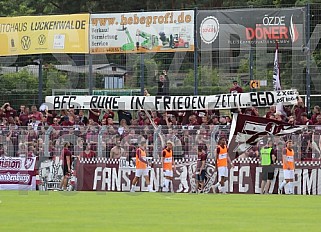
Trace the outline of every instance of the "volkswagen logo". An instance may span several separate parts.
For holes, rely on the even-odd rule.
[[[38,36],[38,44],[40,45],[44,45],[46,41],[46,36],[43,34],[42,34]]]
[[[30,48],[31,44],[31,38],[28,36],[23,36],[21,39],[21,43],[23,51],[24,50],[28,50]]]

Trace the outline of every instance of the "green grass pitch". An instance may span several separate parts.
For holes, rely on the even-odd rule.
[[[150,232],[193,231],[265,231],[321,231],[321,201],[320,196],[284,195],[254,195],[228,194],[224,195],[216,194],[184,194],[99,192],[72,192],[0,191],[0,231],[59,231],[120,231],[141,232],[146,231]]]

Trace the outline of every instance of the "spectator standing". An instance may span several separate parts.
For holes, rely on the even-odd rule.
[[[214,192],[216,188],[220,189],[221,188],[222,193],[226,193],[225,182],[227,180],[228,174],[228,166],[230,163],[231,167],[234,167],[232,163],[231,162],[230,158],[228,155],[228,148],[227,146],[225,137],[220,137],[217,148],[215,153],[216,167],[218,171],[218,184],[217,182],[214,186]]]
[[[29,115],[29,118],[34,119],[37,123],[38,125],[41,121],[42,117],[42,113],[38,111],[37,107],[34,105],[31,107],[31,115]]]
[[[157,83],[158,83],[158,90],[157,95],[162,96],[168,96],[169,94],[169,86],[170,84],[167,73],[164,69],[162,75],[159,76],[159,79]]]
[[[100,114],[100,110],[96,109],[89,109],[89,119],[91,119],[95,122],[98,123],[99,121]]]
[[[243,89],[239,86],[237,80],[234,80],[233,83],[233,85],[230,89],[230,93],[243,93]]]
[[[265,118],[270,119],[272,115],[274,115],[276,112],[276,106],[273,105],[272,107],[271,105],[269,111],[265,114]]]
[[[311,118],[312,123],[315,124],[317,121],[317,116],[321,115],[321,111],[320,106],[316,105],[317,106],[314,106],[313,110],[313,114]]]
[[[120,139],[117,139],[116,144],[110,151],[110,158],[113,159],[118,159],[123,156],[125,155],[125,151],[124,148],[121,147],[121,143]]]
[[[80,155],[80,157],[85,158],[92,158],[96,157],[96,153],[92,150],[91,149],[91,145],[87,143],[83,143],[83,151]]]
[[[30,119],[29,118],[29,107],[25,107],[23,111],[24,112],[21,112],[19,116],[19,120],[21,121],[21,125],[25,127],[26,126],[28,125]]]
[[[18,116],[24,112],[26,106],[24,105],[20,105],[20,107],[18,111],[17,112],[17,116]]]
[[[162,155],[161,158],[164,175],[164,181],[162,191],[164,192],[168,192],[169,190],[170,183],[171,183],[171,187],[173,191],[173,169],[175,169],[175,165],[173,157],[173,149],[174,143],[169,140],[168,142],[167,140],[166,148],[162,151]]]
[[[299,122],[298,121],[297,125],[312,125],[313,123],[312,121],[308,119],[308,116],[306,112],[302,112],[304,113],[301,113],[301,118]]]
[[[276,154],[273,148],[273,144],[272,140],[268,140],[270,141],[267,141],[266,145],[260,149],[260,157],[262,169],[262,175],[261,190],[261,194],[265,194],[269,193],[270,184],[273,179],[274,175],[274,164],[276,160]]]
[[[204,151],[204,146],[202,145],[198,145],[198,153],[196,169],[196,191],[202,193],[204,188],[205,174],[206,162],[207,156],[205,152]]]
[[[6,102],[8,103],[5,103],[2,107],[4,111],[6,118],[13,117],[13,119],[16,115],[17,117],[17,111],[12,108],[10,104],[11,103]]]
[[[292,109],[292,113],[294,114],[296,122],[294,123],[297,125],[302,125],[301,118],[301,114],[306,112],[306,108],[303,101],[301,97],[299,97],[296,105],[294,105]]]
[[[160,121],[162,120],[158,117],[157,111],[152,111],[151,113],[151,117],[154,122],[156,125],[160,125]]]
[[[147,156],[146,151],[147,145],[145,140],[141,140],[139,148],[136,151],[136,169],[135,176],[132,182],[131,192],[135,192],[136,186],[137,182],[138,183],[141,176],[144,176],[146,182],[148,186],[148,191],[151,192],[155,192],[152,187],[152,183],[151,185],[150,182],[148,171],[149,172],[147,168],[148,164],[146,157]]]
[[[78,113],[80,120],[80,122],[85,123],[83,124],[87,125],[89,120],[88,119],[85,115],[83,110],[79,110],[79,113]]]
[[[146,88],[144,90],[144,96],[150,96],[150,94]]]
[[[131,125],[132,116],[130,112],[128,111],[119,110],[118,113],[118,118],[120,123],[122,119],[125,119],[127,124],[127,125]]]
[[[294,194],[293,184],[294,176],[295,164],[294,157],[294,153],[292,140],[288,140],[286,143],[286,148],[284,149],[282,157],[283,157],[283,165],[284,179],[279,187],[279,194],[281,194],[283,193],[283,189],[288,183],[289,188],[289,192],[290,194]]]
[[[107,119],[109,118],[114,119],[114,112],[110,109],[106,110],[104,110],[103,120],[104,119],[108,120]]]
[[[64,145],[64,147],[61,154],[61,158],[63,162],[63,177],[60,185],[60,189],[62,190],[66,190],[67,186],[67,181],[71,173],[71,164],[72,160],[71,156],[72,156],[70,149],[70,143],[68,142],[67,141]]]

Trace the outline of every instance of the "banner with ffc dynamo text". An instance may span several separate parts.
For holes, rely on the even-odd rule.
[[[0,56],[32,54],[57,53],[89,53],[88,43],[89,14],[75,14],[73,15],[58,15],[36,16],[10,17],[0,17],[0,39],[1,43],[0,50]]]
[[[176,111],[195,110],[218,109],[228,109],[254,107],[268,107],[281,102],[285,104],[297,104],[298,91],[294,90],[283,90],[281,91],[251,92],[243,93],[235,93],[204,96],[122,96],[75,96],[69,95],[63,96],[47,96],[45,103],[48,109],[52,110],[69,109],[101,109],[124,110],[145,110]]]
[[[188,10],[186,11],[174,11],[152,12],[144,12],[105,14],[90,14],[90,52],[94,54],[103,53],[125,53],[160,52],[194,51],[194,10]]]

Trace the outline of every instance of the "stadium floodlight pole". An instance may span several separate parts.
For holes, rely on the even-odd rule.
[[[311,57],[310,46],[311,46],[310,41],[310,5],[311,4],[307,3],[306,8],[306,110],[309,115],[310,111],[311,93],[311,85],[310,66],[310,61]]]
[[[197,23],[196,23],[198,10],[197,6],[194,10],[194,95],[198,95],[198,46],[197,41],[198,43],[197,36]]]

